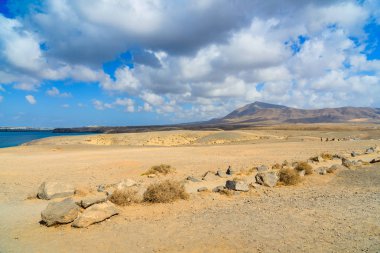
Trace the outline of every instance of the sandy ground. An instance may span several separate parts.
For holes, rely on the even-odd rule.
[[[299,186],[287,187],[265,188],[230,197],[208,192],[192,195],[189,201],[180,201],[170,204],[138,205],[121,208],[121,214],[105,222],[91,226],[86,229],[73,229],[68,225],[47,228],[39,224],[40,212],[47,206],[47,201],[34,199],[25,200],[28,195],[35,192],[43,180],[73,183],[77,188],[94,189],[97,184],[115,183],[123,179],[130,178],[145,184],[166,178],[150,179],[140,175],[151,166],[163,163],[171,164],[177,169],[176,173],[166,177],[181,180],[190,175],[200,176],[208,170],[225,169],[229,165],[238,169],[247,169],[260,164],[272,165],[277,162],[303,160],[322,152],[346,154],[354,150],[361,151],[368,147],[380,144],[380,140],[365,140],[334,142],[319,142],[320,134],[352,136],[365,133],[300,132],[296,133],[272,131],[244,132],[195,132],[181,131],[180,133],[166,132],[157,133],[90,136],[49,139],[31,145],[4,149],[0,149],[0,252],[227,252],[380,252],[380,167],[372,167],[323,176],[315,175],[308,177]],[[192,143],[176,144],[175,134],[196,138]],[[145,141],[158,138],[164,141],[163,146],[155,143],[147,145]],[[106,140],[101,143],[88,143],[89,138]],[[228,137],[231,141],[219,143],[212,142]],[[240,140],[240,136],[256,136],[249,140]],[[198,141],[205,138],[212,141]],[[362,158],[368,159],[379,154]],[[120,141],[115,145],[115,139]]]

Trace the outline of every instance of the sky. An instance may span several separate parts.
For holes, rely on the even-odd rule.
[[[61,127],[90,126],[100,125],[113,126],[168,124],[206,120],[222,116],[243,105],[259,101],[301,108],[316,108],[350,106],[363,106],[380,107],[380,0],[341,1],[329,0],[268,0],[264,1],[258,0],[89,0],[0,0],[0,126]]]

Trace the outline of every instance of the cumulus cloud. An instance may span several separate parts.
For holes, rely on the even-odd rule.
[[[37,103],[37,101],[33,95],[26,95],[25,98],[29,104],[33,105]]]
[[[349,105],[380,106],[379,85],[380,59],[367,59],[366,53],[368,40],[364,27],[370,21],[379,23],[379,2],[374,0],[358,1],[273,1],[243,0],[239,1],[219,0],[170,1],[156,0],[136,1],[132,0],[120,1],[107,0],[93,2],[88,9],[88,0],[67,1],[53,0],[44,2],[40,7],[41,11],[32,11],[23,18],[11,19],[0,15],[0,77],[1,83],[25,90],[38,90],[45,80],[71,80],[97,83],[111,97],[113,102],[106,103],[99,100],[92,101],[94,107],[99,110],[123,108],[127,112],[143,111],[167,114],[174,113],[185,120],[204,119],[220,116],[237,107],[258,100],[308,108]],[[103,63],[119,59],[124,52],[131,52],[131,64],[119,66],[114,73],[104,73],[102,67]],[[46,93],[51,96],[68,96],[51,86]],[[114,96],[124,96],[115,100]]]

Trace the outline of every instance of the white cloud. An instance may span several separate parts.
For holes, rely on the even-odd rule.
[[[93,105],[95,109],[100,110],[109,109],[113,108],[113,105],[108,103],[105,103],[99,100],[94,99],[92,102],[93,102]]]
[[[71,97],[71,94],[69,93],[63,92],[65,93],[61,93],[58,88],[54,87],[51,87],[53,88],[47,90],[46,93],[48,95],[54,97],[62,97],[64,98]]]
[[[4,97],[0,95],[0,104],[2,102]]]
[[[117,98],[113,104],[118,106],[122,106],[125,107],[125,111],[130,112],[134,112],[135,110],[134,105],[134,101],[132,99],[126,98]]]
[[[37,103],[37,102],[34,96],[32,95],[26,95],[25,98],[29,104],[33,105]]]
[[[64,104],[63,103],[62,108],[70,108],[70,105],[68,104]]]

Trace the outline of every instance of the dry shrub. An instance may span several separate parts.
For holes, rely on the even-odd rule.
[[[295,170],[300,171],[305,170],[305,174],[308,175],[312,174],[313,172],[312,166],[306,162],[299,162],[297,166],[296,165]]]
[[[288,168],[286,169],[281,169],[279,173],[279,178],[280,182],[282,182],[286,185],[294,185],[298,184],[301,180],[301,178],[297,171],[293,169]]]
[[[160,165],[152,166],[149,170],[144,173],[143,174],[143,175],[156,174],[156,175],[161,174],[167,175],[167,174],[175,172],[175,169],[170,166],[172,165],[162,164]]]
[[[322,153],[321,156],[324,160],[332,160],[333,159],[333,155],[329,153]]]
[[[185,192],[184,186],[179,183],[179,182],[171,180],[165,180],[165,181],[153,184],[150,185],[145,192],[143,197],[145,202],[160,203],[165,203],[172,202],[179,199],[188,199],[189,195]]]
[[[280,170],[282,167],[283,166],[278,163],[277,163],[272,166],[272,170]]]
[[[141,202],[140,201],[140,199],[137,194],[137,190],[129,188],[128,188],[120,190],[118,189],[113,192],[109,198],[109,200],[113,203],[117,205],[124,206],[131,205],[129,204]]]

